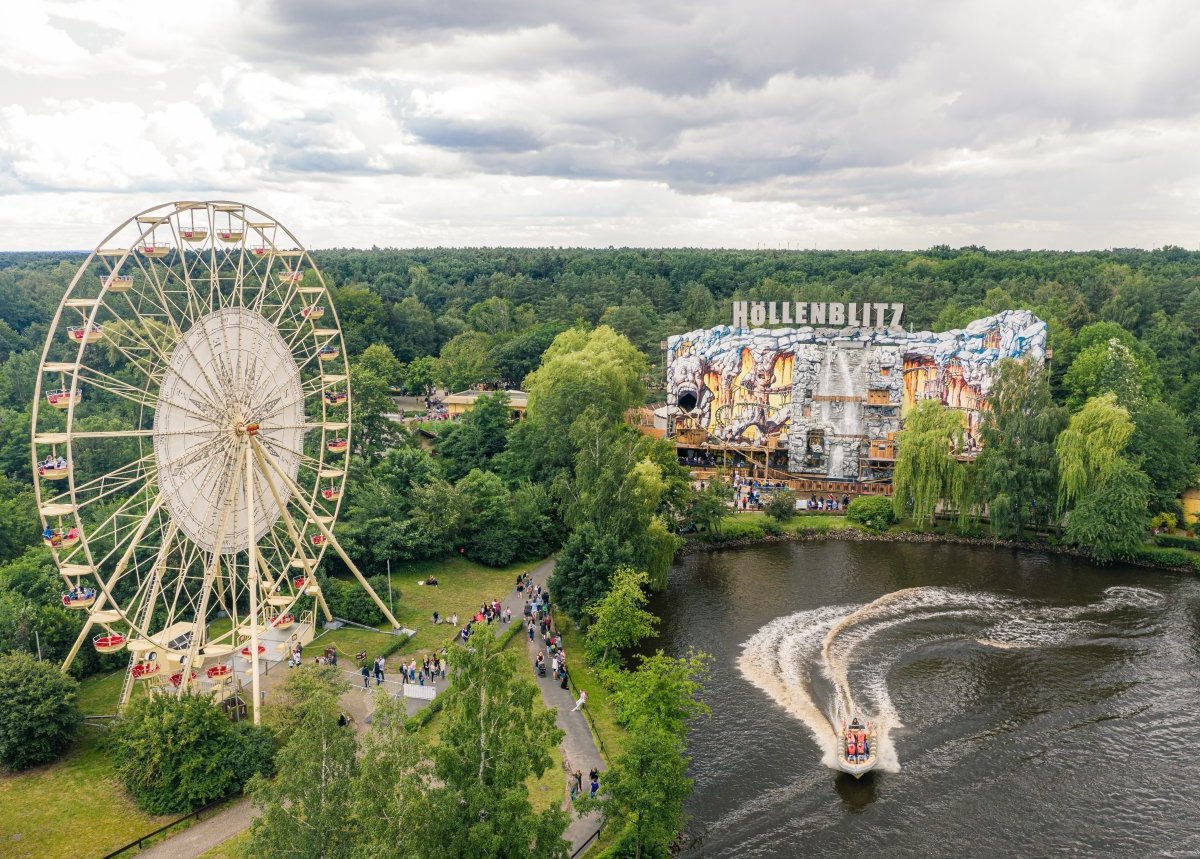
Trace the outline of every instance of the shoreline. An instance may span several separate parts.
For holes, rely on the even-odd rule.
[[[875,534],[853,526],[834,529],[808,528],[771,535],[765,534],[760,537],[749,537],[711,543],[693,536],[687,538],[677,554],[680,556],[702,552],[772,543],[835,540],[850,542],[886,542],[920,544],[954,544],[996,549],[1002,548],[1061,555],[1077,558],[1101,567],[1113,566],[1095,562],[1088,552],[1072,547],[1040,541],[1030,542],[1005,539],[906,531],[887,531]],[[1121,559],[1115,563],[1182,574],[1197,575],[1197,570],[1189,566],[1168,566],[1139,559]]]

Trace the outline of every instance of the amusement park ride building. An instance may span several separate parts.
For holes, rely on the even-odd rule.
[[[980,412],[985,408],[997,362],[1008,357],[1042,362],[1046,356],[1046,324],[1029,312],[1017,309],[975,321],[959,331],[909,333],[897,328],[759,328],[719,326],[670,337],[667,344],[667,434],[689,461],[743,462],[755,467],[761,476],[869,484],[889,482],[896,454],[896,438],[908,410],[919,400],[935,399],[964,413],[964,457],[978,452]]]

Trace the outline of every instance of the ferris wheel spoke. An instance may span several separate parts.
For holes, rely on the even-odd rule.
[[[158,273],[158,268],[152,261],[149,265],[140,257],[135,257],[136,264],[142,272],[144,281],[152,289],[153,293],[158,299],[157,305],[169,322],[174,334],[178,336],[181,332],[181,328],[176,318],[177,309],[164,293]],[[142,294],[144,298],[147,294],[144,290]]]
[[[74,505],[78,510],[139,483],[144,482],[152,476],[155,470],[153,454],[146,454],[131,462],[127,463],[99,476],[74,486]],[[63,493],[70,498],[71,492]]]

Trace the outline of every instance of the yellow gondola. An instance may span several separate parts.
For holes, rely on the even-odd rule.
[[[96,325],[86,327],[80,326],[72,326],[68,327],[67,332],[69,339],[76,343],[94,343],[102,339],[103,334],[101,326]]]
[[[43,541],[46,546],[52,549],[59,550],[73,547],[80,541],[78,528],[73,527],[65,531],[61,528],[48,528],[43,531]]]
[[[303,272],[296,270],[298,271],[291,271],[280,273],[280,279],[285,283],[289,283],[293,284],[298,283],[302,280]]]
[[[303,317],[309,320],[317,320],[323,318],[325,311],[324,305],[312,305],[304,308],[301,313]]]
[[[90,588],[78,588],[61,595],[63,606],[72,609],[84,609],[89,607],[95,602],[97,594],[95,590]]]
[[[327,449],[331,452],[337,453],[344,452],[348,447],[348,440],[341,438],[336,438],[327,442]]]
[[[321,490],[321,494],[324,500],[329,501],[335,501],[341,498],[342,492],[340,488],[331,486]]]
[[[162,258],[167,256],[171,250],[171,245],[164,243],[145,243],[138,247],[142,255],[149,258]]]
[[[291,627],[295,621],[294,615],[290,614],[273,617],[270,620],[271,627],[278,629],[286,629]]]
[[[337,406],[345,404],[348,399],[348,393],[341,391],[326,391],[324,394],[324,399],[327,404],[333,406]]]
[[[60,480],[65,479],[68,475],[69,470],[65,462],[60,466],[56,460],[54,464],[47,464],[43,463],[38,466],[38,476],[47,480]]]
[[[320,361],[329,361],[335,359],[339,356],[340,352],[339,347],[332,345],[325,345],[319,350],[317,356]]]
[[[244,232],[240,230],[227,229],[218,231],[218,236],[223,242],[233,243],[240,242],[244,236]]]
[[[121,293],[129,291],[132,287],[132,277],[129,275],[119,275],[114,274],[100,277],[102,286],[107,288],[109,292]]]
[[[206,229],[189,228],[180,230],[180,237],[186,241],[195,243],[203,241],[208,234]]]

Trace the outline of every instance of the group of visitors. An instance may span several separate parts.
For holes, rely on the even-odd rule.
[[[96,595],[96,591],[94,588],[78,586],[72,588],[65,595],[65,602],[81,602],[95,599]]]
[[[64,532],[61,528],[56,529],[48,526],[43,530],[42,535],[44,540],[54,547],[59,547],[66,541],[75,541],[79,539],[79,529],[73,526]]]
[[[436,656],[427,652],[419,662],[415,656],[406,663],[402,662],[398,667],[400,683],[407,684],[436,686],[436,680],[446,678],[447,661],[445,656]],[[369,689],[372,674],[378,687],[384,681],[387,668],[385,657],[380,656],[372,661],[363,660],[360,669],[364,689]]]
[[[582,772],[576,769],[570,778],[570,796],[572,803],[583,793]],[[596,767],[592,767],[588,774],[589,784],[589,798],[594,799],[599,789],[599,771]]]
[[[337,656],[337,651],[335,647],[331,646],[325,648],[324,653],[314,659],[314,665],[319,666],[327,666],[336,667],[338,663]],[[300,667],[302,654],[301,647],[298,643],[289,655],[289,668],[294,667]]]
[[[67,465],[66,459],[61,455],[55,456],[51,453],[40,463],[40,467],[47,469],[65,469]]]
[[[829,492],[824,498],[813,492],[807,502],[807,510],[823,510],[832,512],[845,511],[848,507],[850,503],[850,499],[848,495],[844,495],[839,499]]]

